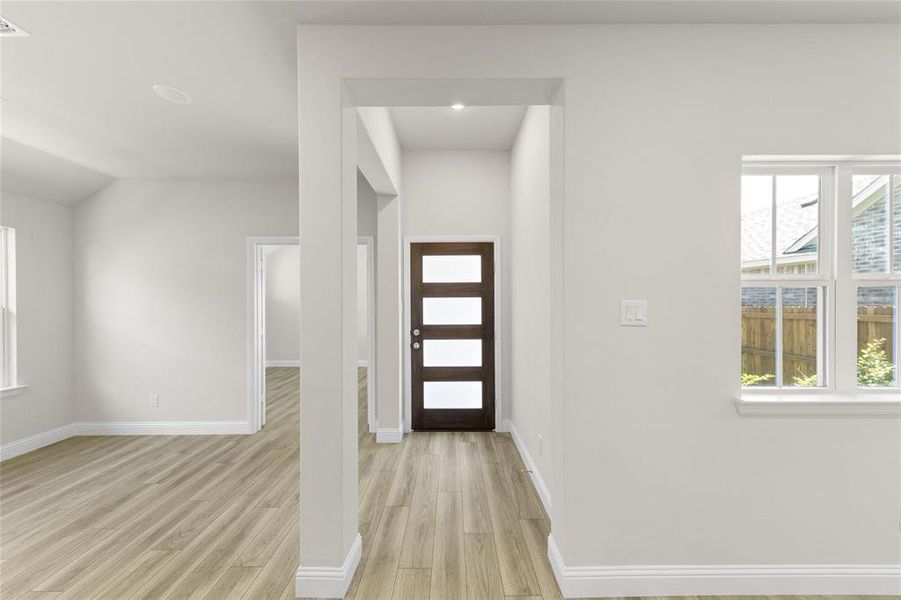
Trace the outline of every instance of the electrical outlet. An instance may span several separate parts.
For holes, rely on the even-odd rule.
[[[158,407],[159,405],[159,394],[150,394],[149,399],[149,406],[152,407]]]
[[[539,455],[543,455],[543,438],[541,434],[537,434],[538,444],[538,451]]]

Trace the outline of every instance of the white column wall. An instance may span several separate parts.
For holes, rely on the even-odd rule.
[[[353,154],[356,138],[356,111],[343,107],[340,80],[317,72],[305,49],[305,35],[299,35],[299,179],[301,271],[301,361],[305,373],[301,380],[300,467],[301,512],[300,517],[300,553],[303,567],[341,568],[357,537],[356,410],[356,317],[355,313],[356,191],[356,160]]]

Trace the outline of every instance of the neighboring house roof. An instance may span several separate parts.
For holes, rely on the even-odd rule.
[[[816,193],[779,206],[777,215],[779,232],[777,243],[777,259],[797,258],[803,255],[810,255],[812,261],[817,248],[818,203]],[[772,230],[771,207],[766,207],[742,215],[742,248],[741,259],[743,264],[768,261],[770,255]],[[880,192],[886,187],[885,177],[878,177],[854,196],[852,212],[856,215],[865,210],[881,197]]]
[[[786,256],[789,250],[801,238],[816,228],[818,220],[818,205],[815,194],[798,199],[791,203],[780,204],[777,217],[779,233],[777,244],[777,256]],[[770,258],[772,234],[771,207],[766,207],[742,215],[742,250],[741,257],[743,263],[765,261]]]

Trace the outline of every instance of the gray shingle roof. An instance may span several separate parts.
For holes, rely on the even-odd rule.
[[[818,205],[814,194],[787,203],[783,203],[778,207],[777,216],[778,237],[777,242],[777,257],[811,252],[787,252],[795,243],[818,225]],[[742,241],[741,256],[742,262],[764,261],[769,259],[771,248],[771,234],[770,207],[765,207],[742,215]]]

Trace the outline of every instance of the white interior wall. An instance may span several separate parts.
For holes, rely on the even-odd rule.
[[[367,236],[376,237],[378,232],[378,219],[377,194],[361,172],[357,170],[357,230],[358,236]]]
[[[403,151],[403,233],[405,237],[436,236],[499,235],[501,240],[500,288],[500,315],[496,315],[496,322],[500,325],[498,339],[501,345],[501,372],[495,375],[501,383],[500,399],[504,411],[502,418],[509,417],[509,408],[504,400],[510,387],[510,370],[509,353],[504,351],[510,344],[510,302],[508,293],[510,282],[510,261],[505,246],[509,235],[510,181],[510,153],[506,151]],[[500,422],[495,425],[501,429],[504,424]]]
[[[358,178],[358,199],[367,197],[371,188],[376,198],[376,242],[374,251],[376,280],[375,302],[376,308],[376,367],[374,371],[376,395],[376,441],[382,443],[395,443],[401,440],[403,421],[402,392],[403,379],[402,358],[404,337],[403,333],[401,295],[402,229],[401,215],[402,199],[400,195],[402,175],[401,149],[389,111],[384,107],[368,107],[356,108],[358,119],[356,150],[357,167],[365,176],[362,181]],[[357,227],[370,228],[367,205],[365,221]]]
[[[14,228],[16,232],[17,326],[17,350],[18,382],[29,386],[16,395],[0,398],[0,444],[5,445],[71,423],[74,419],[72,354],[73,350],[72,299],[73,295],[72,234],[72,211],[68,206],[3,192],[0,210],[0,224]]]
[[[368,313],[369,305],[368,253],[365,245],[359,245],[357,249],[357,338],[358,360],[361,364],[368,363],[369,359]],[[372,237],[374,244],[377,240],[378,228],[378,198],[372,187],[360,171],[357,171],[357,229],[359,237]]]
[[[739,335],[739,181],[742,155],[887,155],[900,153],[901,51],[897,25],[657,26],[611,26],[565,27],[300,27],[301,125],[311,127],[318,145],[337,143],[337,89],[342,78],[562,78],[565,91],[564,381],[561,387],[563,434],[555,448],[553,480],[565,519],[555,519],[553,535],[566,566],[816,564],[897,565],[901,560],[897,529],[901,467],[898,424],[892,419],[748,419],[737,416],[731,400],[738,393]],[[301,177],[322,173],[305,192],[321,198],[334,198],[340,184],[338,152],[307,152],[302,139]],[[649,300],[648,328],[620,328],[618,303],[623,297]],[[310,212],[310,228],[319,225],[324,205]],[[465,35],[467,53],[447,53]]]
[[[552,450],[551,411],[558,406],[551,388],[551,311],[550,106],[530,106],[527,110],[511,152],[510,233],[510,305],[511,343],[509,347],[511,392],[510,421],[535,463],[544,483],[553,494],[550,455]]]
[[[290,366],[295,363],[300,364],[300,262],[299,245],[264,246],[266,300],[266,333],[266,364],[277,363],[273,366]]]
[[[246,236],[297,236],[297,190],[295,181],[205,180],[120,180],[79,205],[75,217],[75,315],[77,416],[80,421],[246,421],[246,329],[247,311]],[[149,407],[148,395],[159,393],[159,407]]]
[[[357,248],[357,356],[359,365],[368,364],[369,354],[368,320],[368,305],[369,301],[368,288],[368,250],[366,245],[360,243]]]

